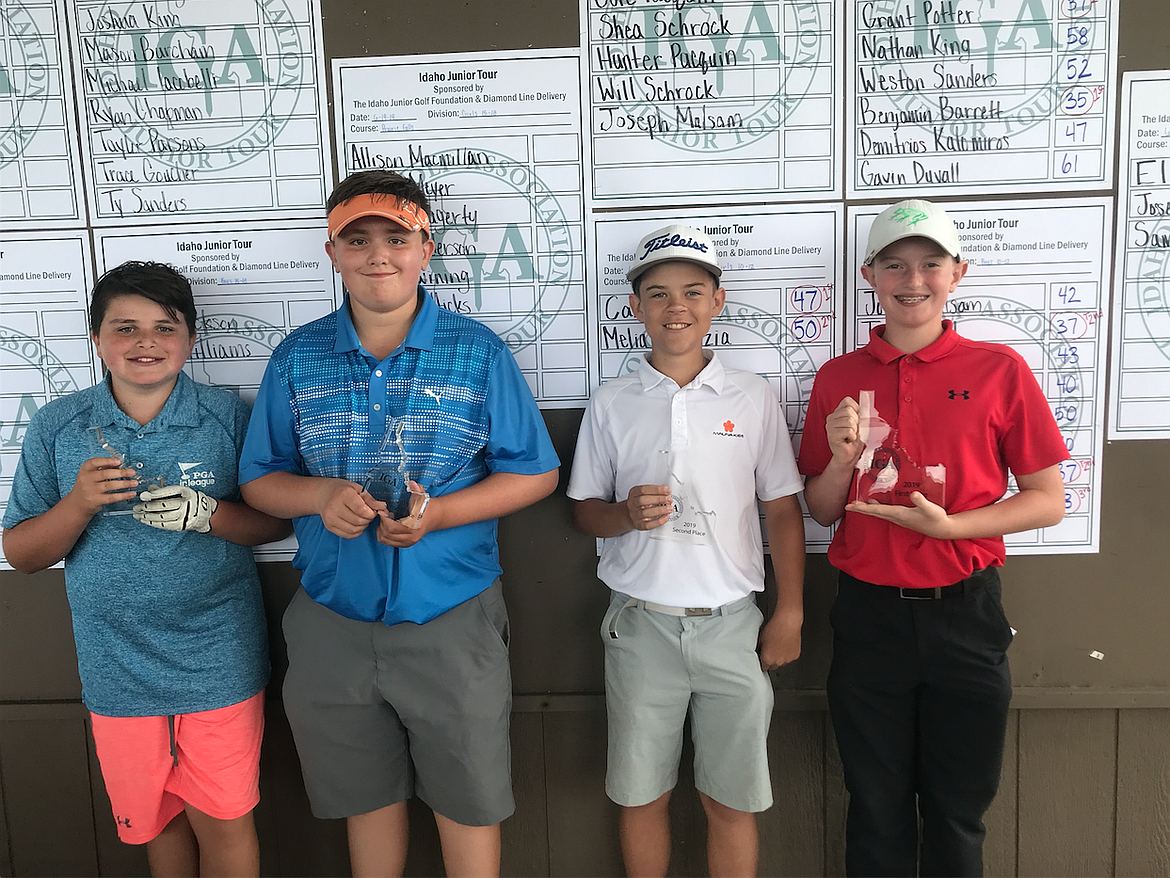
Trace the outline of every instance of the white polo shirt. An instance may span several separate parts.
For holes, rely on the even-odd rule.
[[[713,539],[681,542],[652,539],[649,531],[633,531],[604,541],[597,576],[613,589],[641,599],[673,606],[719,606],[763,589],[762,533],[756,499],[771,500],[797,493],[804,487],[795,463],[788,432],[774,389],[757,373],[725,369],[713,353],[705,369],[684,388],[653,368],[643,356],[636,372],[605,383],[593,394],[581,425],[567,493],[573,499],[625,500],[633,486],[665,483],[662,466],[665,451],[675,448],[686,465],[688,490],[697,507],[711,512]]]

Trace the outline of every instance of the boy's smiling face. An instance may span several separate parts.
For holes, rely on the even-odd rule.
[[[409,231],[392,220],[377,216],[363,216],[346,225],[331,241],[326,242],[326,250],[336,270],[341,274],[355,317],[360,318],[365,313],[373,315],[389,315],[399,311],[413,316],[419,279],[435,249],[434,241],[425,237],[421,231]]]
[[[711,273],[697,264],[685,261],[662,262],[647,270],[640,279],[639,293],[630,295],[630,305],[635,315],[645,326],[652,343],[652,353],[678,357],[700,352],[713,318],[721,312],[725,301],[725,291],[717,285]]]
[[[139,393],[156,389],[170,390],[191,353],[195,342],[182,315],[171,316],[160,304],[137,294],[118,295],[110,300],[97,335],[92,336],[98,354],[109,371],[116,396],[119,389],[128,389]]]
[[[938,243],[923,237],[908,237],[891,244],[877,254],[872,264],[860,267],[863,277],[872,286],[885,314],[888,329],[911,331],[942,331],[942,313],[949,295],[955,290],[967,271],[968,263],[945,253]]]

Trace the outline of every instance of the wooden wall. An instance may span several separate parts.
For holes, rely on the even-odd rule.
[[[1011,558],[1003,577],[1006,611],[1019,633],[1010,653],[1016,690],[1001,792],[989,816],[987,875],[1170,875],[1170,461],[1170,443],[1132,441],[1108,445],[1103,456],[1103,532],[1099,555]],[[501,523],[501,546],[513,632],[514,758],[518,811],[504,826],[504,870],[513,875],[619,875],[615,812],[603,793],[605,738],[599,625],[606,593],[595,577],[595,544],[572,530],[563,488],[581,411],[554,411],[545,416],[565,466],[559,493]],[[87,733],[61,572],[47,571],[31,577],[0,572],[0,876],[147,875],[143,850],[118,843]],[[845,795],[822,694],[831,643],[827,619],[835,582],[823,556],[809,558],[804,655],[795,665],[774,673],[777,701],[771,739],[776,806],[762,817],[762,875],[842,875]],[[324,0],[327,56],[577,46],[577,14],[574,0],[524,0],[409,4]],[[311,818],[278,692],[284,664],[278,617],[297,584],[289,564],[262,564],[274,662],[263,763],[263,798],[257,813],[265,875],[348,875],[343,824]],[[1121,0],[1120,69],[1170,67],[1170,1]],[[703,817],[685,771],[675,798],[675,875],[704,874]],[[408,873],[441,874],[436,833],[427,813],[418,810]]]

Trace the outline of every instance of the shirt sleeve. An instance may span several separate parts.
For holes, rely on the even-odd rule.
[[[560,464],[543,418],[526,381],[510,351],[503,346],[495,358],[489,381],[486,404],[489,421],[489,435],[485,450],[485,461],[489,472],[506,472],[530,475],[542,474],[557,468]]]
[[[303,461],[298,448],[291,390],[274,359],[270,359],[262,380],[247,428],[241,451],[239,471],[239,483],[244,484],[273,472],[290,472],[300,475],[305,474]]]
[[[616,474],[614,458],[608,451],[603,422],[606,408],[596,393],[588,404],[579,430],[567,494],[573,500],[600,499],[609,502],[615,502]]]
[[[799,454],[799,471],[806,476],[818,476],[827,466],[833,454],[828,444],[825,423],[828,414],[825,383],[821,373],[815,377],[806,413]]]
[[[50,441],[53,432],[42,428],[44,420],[43,409],[33,415],[26,429],[2,524],[3,528],[11,528],[24,521],[38,516],[48,511],[62,499],[54,454]]]

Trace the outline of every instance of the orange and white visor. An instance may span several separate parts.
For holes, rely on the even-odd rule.
[[[328,236],[331,241],[353,220],[367,216],[380,216],[398,223],[410,231],[421,231],[430,236],[430,222],[426,211],[412,201],[388,194],[374,193],[354,196],[333,208],[328,214]]]

